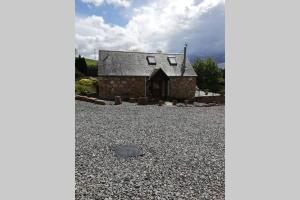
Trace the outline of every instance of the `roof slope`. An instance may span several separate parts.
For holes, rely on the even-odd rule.
[[[99,76],[150,76],[154,69],[160,68],[169,76],[181,76],[181,67],[183,62],[184,54],[177,54],[155,53],[137,52],[117,51],[99,50],[98,73]],[[183,76],[197,76],[193,68],[188,59],[186,61],[186,68]],[[147,56],[155,56],[156,65],[149,65],[147,60]],[[170,65],[168,60],[168,56],[172,56],[176,58],[177,65]]]

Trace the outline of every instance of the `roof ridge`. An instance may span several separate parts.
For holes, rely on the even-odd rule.
[[[148,54],[162,54],[167,55],[171,54],[176,55],[182,55],[185,53],[171,53],[155,52],[147,52],[137,51],[133,51],[117,50],[106,50],[102,49],[104,50],[99,49],[99,53],[100,51],[113,52],[118,52],[129,53],[133,53]]]

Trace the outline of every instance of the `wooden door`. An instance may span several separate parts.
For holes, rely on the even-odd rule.
[[[162,86],[161,88],[162,85],[160,81],[156,81],[152,82],[152,96],[155,98],[159,98],[161,97],[162,89],[161,90]]]

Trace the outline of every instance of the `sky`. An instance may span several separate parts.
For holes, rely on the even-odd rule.
[[[183,53],[184,43],[187,43],[187,53],[190,59],[197,57],[212,57],[219,63],[225,63],[225,0],[75,0],[75,14],[75,47],[78,53],[88,58],[98,58],[95,54],[99,49],[114,50],[157,52],[159,50],[163,52],[174,53]]]

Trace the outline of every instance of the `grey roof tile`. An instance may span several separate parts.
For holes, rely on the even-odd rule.
[[[99,76],[150,76],[155,68],[161,68],[169,76],[181,76],[181,67],[183,60],[184,55],[182,54],[153,53],[139,52],[117,51],[99,50],[98,73]],[[197,76],[193,68],[188,59],[187,59],[185,72],[184,72],[183,76]],[[149,65],[147,60],[147,56],[155,56],[156,65]],[[172,56],[176,57],[177,65],[170,65],[168,60],[168,56]]]

